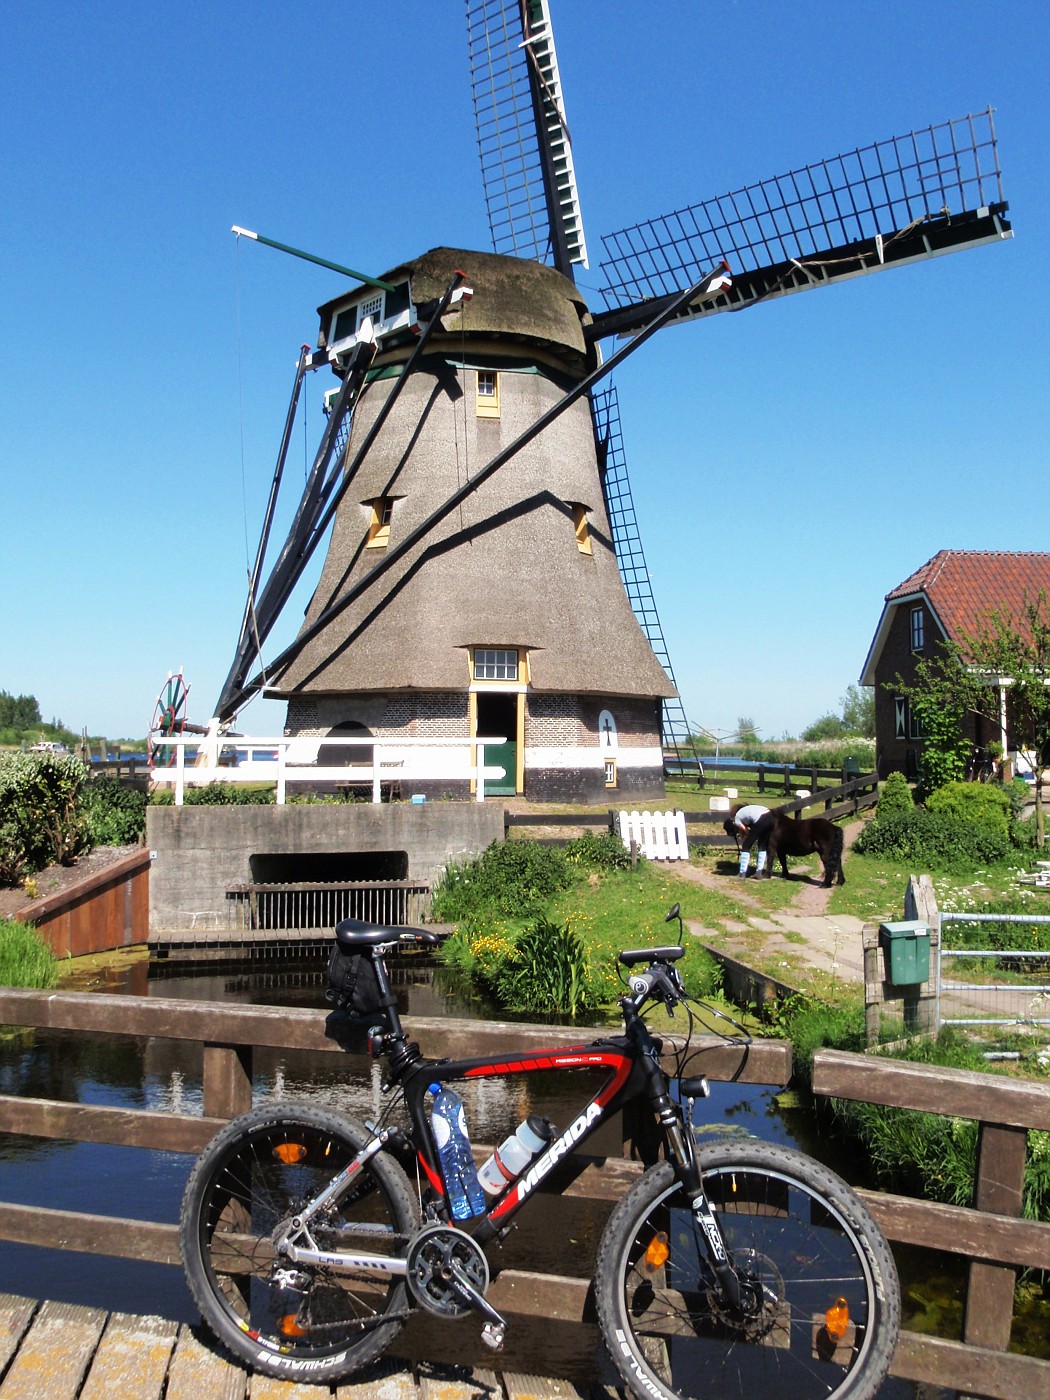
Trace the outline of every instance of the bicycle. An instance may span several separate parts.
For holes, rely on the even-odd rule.
[[[794,1149],[752,1141],[697,1147],[692,1128],[693,1105],[709,1092],[703,1075],[690,1074],[694,1030],[702,1013],[729,1018],[687,995],[676,964],[686,950],[679,944],[620,952],[624,1032],[587,1043],[522,1054],[454,1060],[426,1059],[402,1027],[384,959],[393,947],[437,943],[431,933],[346,920],[337,926],[328,979],[345,1008],[330,1015],[330,1031],[348,1049],[347,1027],[365,1024],[372,1057],[383,1059],[391,1102],[375,1125],[285,1102],[255,1108],[221,1130],[192,1168],[181,1211],[180,1239],[187,1280],[206,1324],[238,1358],[268,1375],[332,1383],[353,1374],[388,1350],[415,1307],[446,1319],[479,1316],[484,1340],[498,1350],[508,1323],[486,1297],[492,1275],[485,1247],[502,1238],[519,1209],[545,1186],[556,1188],[557,1166],[626,1104],[647,1102],[664,1149],[610,1214],[596,1256],[593,1287],[600,1329],[619,1374],[638,1400],[709,1400],[776,1393],[776,1400],[871,1400],[889,1367],[899,1327],[899,1287],[892,1256],[869,1211],[837,1175]],[[425,1099],[430,1085],[537,1072],[601,1072],[603,1084],[576,1116],[472,1221],[454,1222]],[[689,1031],[675,1054],[675,1087],[661,1066],[662,1045],[642,1016],[657,1005],[685,1010]],[[398,1103],[407,1111],[407,1127],[391,1122]],[[722,1040],[748,1041],[736,1022]]]

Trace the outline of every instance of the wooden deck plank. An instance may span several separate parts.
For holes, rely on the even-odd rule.
[[[205,1343],[187,1325],[181,1325],[169,1371],[166,1400],[245,1400],[248,1376],[247,1371],[226,1357],[214,1342]]]
[[[106,1320],[106,1314],[100,1310],[64,1303],[48,1301],[43,1303],[24,1336],[0,1389],[1,1400],[76,1400]]]
[[[502,1378],[506,1393],[507,1400],[581,1400],[583,1393],[569,1381],[522,1373],[507,1372]]]
[[[38,1305],[37,1301],[13,1295],[0,1295],[0,1377],[4,1373],[26,1330]]]
[[[490,1370],[474,1370],[464,1367],[440,1366],[427,1364],[419,1368],[419,1400],[503,1400],[503,1393],[498,1377]]]
[[[330,1387],[293,1380],[283,1380],[252,1372],[249,1382],[249,1392],[250,1400],[324,1400],[332,1394]]]
[[[178,1324],[160,1317],[113,1314],[109,1319],[90,1368],[79,1400],[161,1400],[168,1368],[178,1332]]]
[[[353,1379],[338,1386],[336,1392],[336,1400],[417,1400],[417,1390],[410,1364],[384,1357],[371,1365]]]

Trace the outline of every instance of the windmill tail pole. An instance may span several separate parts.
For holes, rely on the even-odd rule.
[[[271,239],[253,231],[234,225],[230,231],[239,237],[245,237],[291,255],[337,272],[374,287],[390,292],[395,290],[392,284],[296,248]]]

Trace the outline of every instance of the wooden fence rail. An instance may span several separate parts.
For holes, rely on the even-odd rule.
[[[1006,1352],[1016,1267],[1045,1268],[1050,1255],[1050,1225],[1019,1220],[1026,1128],[1050,1129],[1050,1096],[1041,1085],[823,1050],[814,1059],[814,1083],[817,1093],[973,1118],[982,1124],[976,1209],[966,1210],[895,1196],[864,1193],[889,1239],[967,1255],[972,1261],[964,1343],[903,1333],[893,1365],[894,1374],[1004,1400],[1050,1400],[1050,1363]],[[226,1120],[251,1105],[253,1047],[344,1053],[326,1034],[325,1018],[319,1012],[232,1004],[0,989],[0,1023],[83,1033],[165,1038],[202,1044],[204,1068],[203,1117],[0,1095],[0,1132],[124,1145],[195,1155]],[[0,1239],[176,1265],[180,1260],[175,1222],[130,1220],[37,1206],[0,1204]],[[431,1053],[455,1057],[577,1043],[603,1034],[597,1029],[454,1021],[411,1017],[407,1028]],[[493,1284],[493,1303],[513,1316],[542,1317],[572,1325],[590,1317],[590,1280],[506,1269]],[[709,1038],[703,1065],[710,1078],[769,1084],[785,1084],[790,1076],[790,1046],[782,1042],[757,1042],[744,1051]],[[584,1157],[579,1175],[563,1190],[566,1197],[618,1201],[641,1167],[616,1155],[618,1144],[605,1143],[609,1157]],[[348,1071],[357,1072],[356,1056],[349,1058]]]
[[[1028,1129],[1050,1130],[1050,1094],[1042,1083],[822,1049],[814,1056],[813,1087],[817,1094],[973,1120],[979,1123],[977,1175],[972,1209],[879,1193],[861,1192],[889,1240],[957,1254],[970,1259],[962,1342],[903,1335],[892,1370],[904,1378],[1000,1400],[1046,1400],[1050,1395],[1050,1362],[1009,1352],[1017,1268],[1046,1269],[1050,1260],[1050,1223],[1020,1219]]]

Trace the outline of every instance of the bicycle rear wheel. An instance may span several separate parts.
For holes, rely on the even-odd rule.
[[[257,1109],[232,1122],[208,1145],[190,1176],[181,1209],[180,1240],[187,1281],[207,1325],[238,1357],[270,1375],[336,1381],[381,1356],[403,1327],[408,1307],[404,1280],[355,1277],[334,1270],[294,1265],[276,1255],[273,1239],[277,1227],[328,1184],[373,1136],[355,1121],[304,1106],[280,1105]],[[319,1248],[403,1257],[419,1222],[418,1206],[402,1167],[384,1153],[373,1156],[347,1194],[310,1227]]]
[[[689,1202],[668,1162],[649,1170],[610,1216],[599,1252],[596,1273],[597,1304],[603,1334],[618,1370],[633,1392],[646,1400],[756,1400],[829,1400],[868,1400],[875,1395],[891,1361],[899,1326],[899,1286],[891,1254],[869,1212],[840,1178],[819,1164],[791,1150],[756,1142],[705,1148],[699,1154],[706,1191],[716,1211],[730,1259],[758,1303],[748,1318],[736,1318],[722,1303]]]

